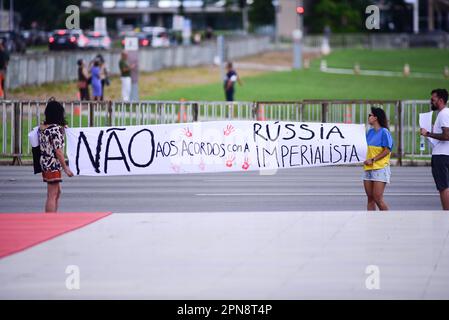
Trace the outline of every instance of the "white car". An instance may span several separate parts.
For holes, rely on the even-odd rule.
[[[170,46],[170,42],[168,33],[166,28],[160,27],[145,27],[141,30],[147,35],[147,39],[149,40],[152,47],[168,47]]]
[[[100,49],[109,50],[111,47],[111,40],[108,34],[99,32],[97,31],[91,31],[86,34],[89,41],[87,47],[89,48]]]

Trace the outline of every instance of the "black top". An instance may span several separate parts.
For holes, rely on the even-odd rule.
[[[9,60],[9,54],[5,51],[0,51],[0,70],[2,70],[6,69],[6,66]]]
[[[86,81],[88,80],[83,73],[83,69],[82,67],[78,67],[78,81]]]
[[[226,91],[233,91],[234,89],[234,85],[237,78],[237,74],[234,70],[230,70],[229,73],[228,71],[224,80],[224,87]],[[232,84],[230,88],[228,90],[227,85],[227,84],[230,79],[232,83]]]

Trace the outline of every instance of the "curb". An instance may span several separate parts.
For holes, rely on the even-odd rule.
[[[404,159],[406,160],[402,160],[402,166],[405,167],[424,167],[431,166],[431,160],[414,160]],[[12,166],[12,159],[0,159],[0,166]],[[22,160],[22,166],[32,166],[33,164],[32,160]],[[399,161],[396,159],[391,159],[391,166],[395,167],[398,166],[397,162]],[[359,165],[354,165],[357,166]]]
[[[0,159],[0,166],[12,166],[13,159]],[[22,166],[31,166],[33,165],[33,161],[31,160],[21,160],[22,162]]]

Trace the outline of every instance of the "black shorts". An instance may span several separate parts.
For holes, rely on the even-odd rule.
[[[431,159],[432,174],[437,188],[440,192],[448,188],[449,188],[449,155],[433,155]]]
[[[225,90],[226,101],[234,101],[234,90]]]

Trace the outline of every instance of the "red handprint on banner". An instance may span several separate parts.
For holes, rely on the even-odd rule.
[[[242,166],[243,171],[244,170],[249,170],[247,169],[251,166],[250,165],[248,157],[245,157],[244,162]]]
[[[234,127],[232,125],[228,125],[224,131],[224,135],[227,136],[228,136],[233,132],[235,131]]]
[[[179,173],[181,168],[180,167],[179,165],[173,164],[172,163],[171,168],[175,173]]]
[[[203,171],[204,171],[206,166],[203,159],[202,159],[199,165],[200,170]]]
[[[233,165],[234,159],[235,161],[235,156],[233,155],[229,156],[228,156],[226,163],[227,168],[228,167],[232,167]]]
[[[189,128],[184,128],[184,132],[185,136],[189,138],[193,136],[193,135]]]

